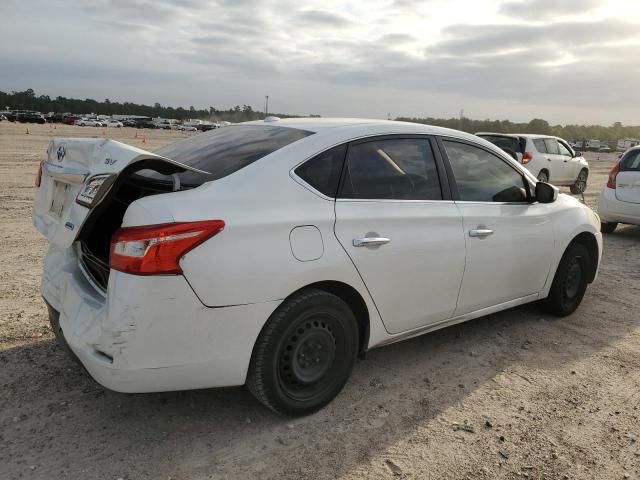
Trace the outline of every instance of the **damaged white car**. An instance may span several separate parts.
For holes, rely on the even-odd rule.
[[[590,209],[546,183],[542,183],[500,149],[476,136],[436,127],[389,121],[272,118],[268,121],[228,126],[172,144],[154,153],[106,139],[54,139],[36,180],[34,224],[50,241],[42,279],[42,291],[56,336],[103,386],[121,392],[148,392],[243,385],[272,410],[288,414],[305,414],[321,408],[341,391],[359,354],[376,347],[542,298],[550,312],[567,316],[579,306],[588,284],[596,277],[602,249],[599,219]]]

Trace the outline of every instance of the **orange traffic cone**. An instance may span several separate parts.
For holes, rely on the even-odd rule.
[[[25,134],[28,135],[30,134],[29,128],[27,126]]]

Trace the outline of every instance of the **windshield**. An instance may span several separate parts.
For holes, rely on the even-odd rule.
[[[181,184],[187,186],[197,186],[208,181],[219,179],[233,173],[289,144],[313,134],[313,132],[286,127],[255,125],[231,125],[204,133],[200,133],[189,139],[177,142],[164,147],[154,153],[210,173],[206,174],[189,171],[179,174]],[[138,174],[148,177],[170,181],[170,178],[153,171],[146,170]]]

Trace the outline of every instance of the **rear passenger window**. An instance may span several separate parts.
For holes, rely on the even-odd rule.
[[[447,156],[451,165],[461,200],[465,201],[488,202],[526,202],[528,197],[523,176],[504,161],[496,156],[480,148],[462,143],[444,140],[443,142]]]
[[[534,139],[533,142],[535,147],[538,152],[543,153],[547,153],[547,151],[544,139]]]
[[[544,141],[546,148],[547,153],[552,154],[557,154],[559,155],[560,153],[557,140],[548,138],[543,140]]]
[[[390,139],[369,141],[350,146],[347,161],[347,166],[341,194],[341,198],[370,199],[428,200],[442,200],[442,194],[433,152],[429,140],[413,138],[414,139]]]
[[[340,145],[322,153],[302,164],[294,171],[297,175],[314,188],[325,195],[330,197],[335,198],[346,152],[346,145]]]

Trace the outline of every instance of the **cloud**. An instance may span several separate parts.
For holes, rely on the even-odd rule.
[[[296,22],[307,26],[326,27],[346,27],[351,23],[350,20],[338,14],[325,11],[315,10],[306,10],[297,14],[295,18]]]
[[[500,5],[499,12],[509,17],[532,21],[538,21],[545,19],[571,14],[578,15],[598,7],[602,0],[564,0],[557,2],[549,2],[549,0],[524,0],[522,1],[510,1]]]

